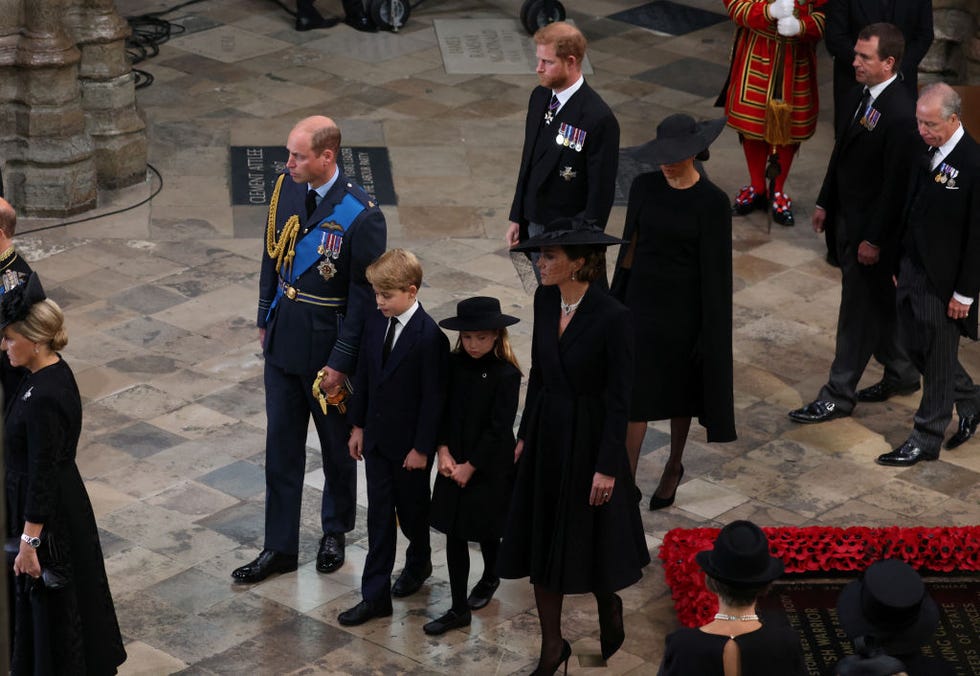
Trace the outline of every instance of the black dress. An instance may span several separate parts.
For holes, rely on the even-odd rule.
[[[637,240],[630,270],[621,267],[627,246],[622,247],[612,286],[613,294],[631,309],[638,349],[630,421],[645,421],[697,416],[707,431],[707,441],[733,441],[736,437],[734,422],[732,344],[732,248],[730,208],[727,196],[704,176],[689,189],[670,188],[660,171],[639,175],[631,185],[624,234],[626,241]]]
[[[557,286],[540,286],[535,294],[531,368],[525,407],[518,435],[524,442],[500,554],[499,571],[502,578],[530,577],[532,583],[560,593],[612,592],[635,583],[650,560],[624,445],[633,368],[633,334],[627,309],[593,283],[564,332],[559,338],[560,292]],[[594,507],[588,503],[595,472],[616,477],[609,503]]]
[[[800,636],[788,627],[763,624],[761,629],[734,637],[741,656],[741,676],[801,676],[805,673]],[[666,650],[657,676],[724,676],[723,659],[723,650],[730,638],[723,635],[710,634],[694,628],[682,628],[668,635],[666,639]]]
[[[432,527],[450,536],[475,542],[497,539],[501,537],[509,505],[514,471],[514,456],[515,440],[513,429],[518,404],[521,376],[520,371],[510,363],[496,358],[492,352],[479,359],[473,359],[463,351],[450,356],[450,383],[439,445],[447,445],[456,463],[469,462],[477,469],[465,488],[460,488],[456,482],[440,474],[435,481],[430,517]]]
[[[111,597],[93,510],[75,461],[82,416],[79,393],[73,374],[63,359],[26,376],[7,402],[5,422],[7,537],[19,537],[26,521],[44,524],[38,556],[42,568],[49,567],[67,574],[68,584],[60,590],[50,590],[23,574],[13,579],[13,638],[11,668],[12,674],[113,674],[126,657]]]

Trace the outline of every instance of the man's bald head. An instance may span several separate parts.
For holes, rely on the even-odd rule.
[[[0,229],[5,237],[10,238],[14,237],[17,217],[14,208],[4,199],[0,196]]]
[[[318,155],[322,154],[324,150],[331,150],[335,156],[339,153],[341,142],[341,133],[339,128],[333,120],[324,116],[312,116],[302,120],[295,125],[292,132],[300,132],[309,134],[311,148],[314,153]]]

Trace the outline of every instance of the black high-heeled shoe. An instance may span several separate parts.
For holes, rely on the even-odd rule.
[[[658,498],[655,493],[651,497],[649,507],[650,511],[654,511],[671,506],[675,500],[677,490],[684,474],[684,467],[681,465],[680,475],[672,493],[668,498]]]
[[[564,665],[564,674],[567,676],[568,670],[568,662],[572,653],[571,647],[567,640],[562,639],[563,644],[562,651],[557,662],[553,666],[545,667],[539,662],[537,668],[532,672],[530,676],[550,676],[556,673],[561,666]]]
[[[623,618],[623,606],[622,599],[616,594],[612,594],[611,613],[600,611],[599,616],[601,653],[604,660],[608,659],[619,650],[625,639],[625,634]]]

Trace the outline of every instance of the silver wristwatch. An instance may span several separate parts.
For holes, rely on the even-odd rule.
[[[25,533],[22,533],[21,540],[26,543],[33,548],[36,549],[40,546],[41,542],[40,537],[32,537]]]

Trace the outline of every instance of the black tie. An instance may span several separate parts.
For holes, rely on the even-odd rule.
[[[859,123],[865,114],[871,98],[870,88],[865,87],[859,104],[852,119],[852,124]]]
[[[388,330],[385,339],[382,354],[382,366],[384,366],[392,350],[395,334],[395,330],[398,324],[398,319],[395,317],[390,317]]]
[[[311,217],[317,206],[317,191],[313,189],[310,189],[307,194],[306,198],[305,203],[307,214],[307,218]]]
[[[926,173],[931,173],[932,169],[932,164],[935,157],[939,149],[938,147],[930,147],[923,156],[922,161],[922,165]]]

